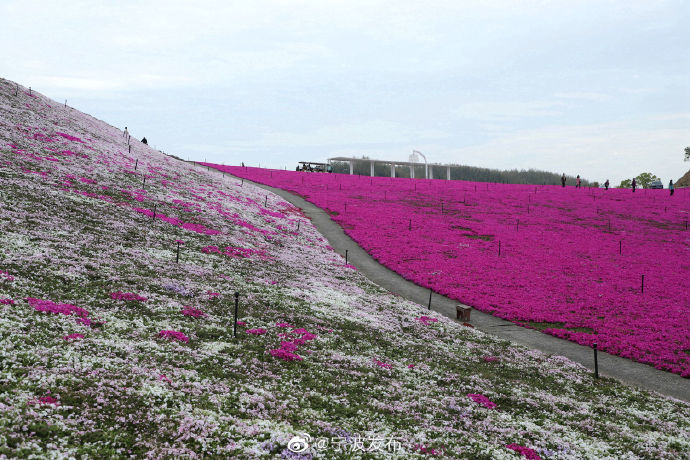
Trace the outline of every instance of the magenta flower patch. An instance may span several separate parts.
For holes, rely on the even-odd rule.
[[[300,356],[282,348],[274,349],[269,350],[270,355],[274,357],[282,359],[286,361],[300,361],[304,359]]]
[[[28,402],[29,405],[49,405],[58,406],[60,405],[59,401],[55,398],[49,395],[48,395],[35,399]]]
[[[158,335],[162,338],[170,340],[174,340],[179,341],[185,343],[189,343],[189,338],[181,332],[172,330],[161,330]]]
[[[422,316],[418,318],[415,319],[418,321],[426,325],[429,325],[427,324],[438,322],[438,320],[437,318],[433,318],[426,316]]]
[[[147,298],[139,295],[135,293],[126,293],[119,291],[110,294],[111,298],[115,300],[136,301],[143,302],[147,301]]]
[[[65,139],[72,141],[81,143],[85,143],[83,140],[77,137],[64,133],[60,132],[56,132],[55,134],[64,138]]]
[[[26,300],[37,312],[45,312],[55,314],[61,314],[69,316],[78,316],[77,322],[89,326],[92,321],[88,318],[89,314],[88,311],[80,307],[70,304],[62,303],[64,304],[58,304],[49,300],[45,300],[33,298],[26,298]]]
[[[505,446],[507,448],[515,451],[530,460],[541,460],[541,457],[537,453],[537,452],[532,449],[515,443],[512,443]]]
[[[245,331],[246,333],[254,335],[261,335],[266,334],[267,331],[265,329],[261,328],[257,328],[253,329],[249,329]]]
[[[391,364],[389,364],[376,359],[373,359],[373,361],[377,366],[388,369],[390,369],[394,366]]]
[[[64,340],[67,341],[74,341],[85,338],[83,334],[75,333],[74,333],[63,337]]]
[[[468,394],[467,396],[470,398],[475,402],[487,408],[492,409],[496,407],[496,404],[488,399],[486,396],[479,394]]]
[[[188,316],[196,318],[206,316],[206,313],[196,308],[189,306],[184,306],[182,311],[181,312],[184,316]]]

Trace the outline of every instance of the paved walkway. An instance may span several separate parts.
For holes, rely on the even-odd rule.
[[[340,226],[332,220],[326,212],[300,197],[281,189],[255,183],[253,184],[279,195],[287,201],[300,208],[335,250],[342,255],[348,250],[348,261],[372,281],[391,292],[406,298],[427,308],[429,299],[429,290],[412,283],[377,262],[346,234]],[[594,372],[593,349],[516,325],[510,322],[473,309],[470,323],[477,329],[549,354],[560,355],[582,364]],[[690,380],[668,372],[658,370],[653,367],[599,351],[598,356],[599,372],[601,376],[612,377],[631,385],[690,402]],[[432,309],[455,320],[456,314],[455,306],[460,302],[432,293]]]

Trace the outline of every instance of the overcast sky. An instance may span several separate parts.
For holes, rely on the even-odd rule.
[[[414,148],[424,153],[430,162],[463,164],[504,169],[536,168],[614,182],[648,171],[674,181],[690,168],[683,160],[683,147],[690,145],[690,3],[686,1],[414,1],[341,0],[287,1],[29,1],[1,0],[0,11],[0,75],[95,116],[140,138],[166,152],[192,159],[293,169],[298,161],[322,161],[331,156],[367,156],[380,159],[406,160]]]

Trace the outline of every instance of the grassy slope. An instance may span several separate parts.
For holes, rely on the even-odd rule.
[[[27,457],[33,455],[192,457],[206,455],[245,457],[291,456],[285,445],[297,432],[330,439],[330,447],[311,451],[311,455],[333,458],[357,436],[399,439],[404,459],[433,448],[449,457],[497,458],[518,456],[504,446],[514,443],[536,449],[543,458],[689,457],[690,406],[604,379],[595,382],[584,368],[567,360],[516,346],[431,314],[438,321],[425,324],[415,319],[427,312],[374,286],[337,256],[303,216],[272,194],[265,209],[265,191],[189,167],[136,142],[130,155],[119,130],[35,94],[31,96],[0,79],[0,269],[0,299],[14,300],[0,305],[0,455]],[[91,326],[76,323],[75,317],[34,311],[27,297],[74,305],[88,310]],[[294,351],[304,360],[287,362],[267,352],[303,334],[275,324],[284,322],[318,335]],[[264,252],[243,259],[201,250],[209,246],[246,248]],[[248,324],[231,337],[232,294],[241,292],[240,318]],[[160,330],[178,330],[191,339],[186,344],[158,337]],[[115,300],[109,294],[118,290],[146,296],[146,302]],[[498,406],[491,410],[466,397],[468,393],[485,395]],[[183,221],[223,232],[211,235],[181,228]],[[198,307],[208,315],[199,319],[181,315],[182,306]],[[184,241],[181,264],[175,264],[175,239]],[[384,449],[352,456],[379,458],[392,454]],[[246,328],[265,328],[264,335],[247,334]],[[85,338],[65,341],[64,336],[80,332]],[[178,225],[162,220],[159,214],[180,219]],[[55,404],[41,404],[39,397],[57,399]],[[82,142],[56,135],[57,131],[79,138]],[[145,214],[156,205],[158,219]],[[143,170],[147,175],[146,188],[141,188]]]
[[[689,171],[685,173],[682,177],[677,180],[674,184],[677,187],[690,187],[690,169]]]

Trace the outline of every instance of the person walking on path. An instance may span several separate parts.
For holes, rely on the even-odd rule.
[[[561,178],[562,187],[565,187],[566,183],[566,177],[564,172]]]
[[[581,180],[579,174],[576,179],[576,188],[581,188]]]
[[[632,189],[633,193],[635,192],[637,183],[636,184],[636,180],[634,177],[632,180],[631,186],[632,184]]]
[[[604,184],[605,188],[605,190],[608,190],[609,186],[609,182],[608,178]]]
[[[670,196],[673,196],[674,192],[674,185],[672,180],[670,180],[669,185]]]

